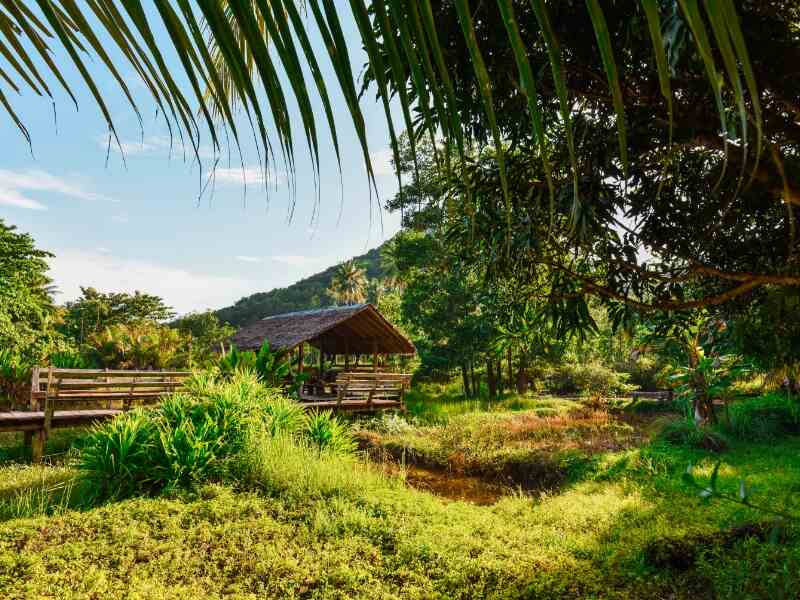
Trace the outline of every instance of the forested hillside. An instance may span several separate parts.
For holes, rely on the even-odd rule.
[[[241,299],[231,306],[220,309],[215,313],[221,321],[239,327],[268,316],[329,305],[331,301],[326,292],[337,265],[333,265],[323,271],[301,280],[287,287],[274,289],[267,292],[260,292]],[[366,274],[369,279],[382,279],[384,274],[380,264],[381,245],[362,255],[352,259],[366,269]]]

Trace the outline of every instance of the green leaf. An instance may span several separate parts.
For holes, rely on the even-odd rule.
[[[727,165],[728,143],[728,130],[726,112],[722,96],[722,88],[724,79],[718,72],[704,22],[698,8],[697,0],[678,0],[695,39],[696,46],[704,64],[709,82],[715,98],[723,136],[725,153],[725,159],[721,173],[714,189],[718,188],[725,175]]]
[[[514,12],[512,0],[498,0],[498,4],[511,44],[519,72],[522,90],[526,97],[529,111],[531,117],[534,136],[538,141],[550,198],[551,223],[555,212],[555,195],[550,166],[544,127],[541,112],[539,108],[535,80]]]
[[[682,481],[688,484],[693,485],[695,484],[695,480],[693,476],[693,464],[690,462],[685,470],[682,475]]]
[[[510,253],[511,238],[512,206],[510,196],[501,134],[497,124],[494,108],[489,75],[477,43],[477,37],[468,2],[467,0],[455,0],[455,5],[459,20],[467,45],[479,85],[482,100],[494,141],[502,189],[506,208],[507,234],[507,252]]]
[[[604,13],[598,0],[586,0],[592,22],[612,95],[612,100],[616,116],[620,155],[625,176],[627,177],[628,165],[628,149],[624,105],[618,70],[614,56],[610,35]]]

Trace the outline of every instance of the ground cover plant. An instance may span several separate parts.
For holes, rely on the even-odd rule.
[[[55,490],[78,472],[70,468],[3,466],[0,510],[0,585],[8,598],[34,597],[55,589],[65,596],[223,597],[361,597],[368,598],[493,597],[635,598],[792,597],[799,591],[800,541],[795,527],[789,522],[774,545],[760,537],[770,518],[746,506],[703,501],[684,484],[680,475],[691,461],[697,480],[711,477],[717,455],[656,440],[625,449],[598,452],[593,466],[565,486],[533,497],[511,493],[489,507],[451,501],[409,488],[356,455],[327,452],[298,438],[267,435],[241,459],[247,475],[235,483],[200,484],[154,497],[138,496],[77,511],[56,491],[43,499],[31,496],[31,490]],[[797,513],[800,439],[789,435],[766,442],[733,442],[718,472],[718,487],[734,493],[742,476],[758,497],[786,511]]]

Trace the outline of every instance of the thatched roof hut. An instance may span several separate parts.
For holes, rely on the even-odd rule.
[[[416,350],[413,344],[378,312],[372,304],[353,305],[296,312],[268,317],[239,330],[231,340],[240,350],[258,350],[266,339],[273,349],[291,349],[307,343],[328,355],[414,354]]]

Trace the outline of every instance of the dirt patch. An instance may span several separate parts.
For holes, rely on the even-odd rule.
[[[551,454],[543,452],[531,452],[521,456],[510,456],[501,462],[491,463],[469,462],[460,452],[444,457],[432,457],[411,448],[382,443],[380,435],[368,432],[360,432],[358,436],[359,448],[367,454],[374,463],[396,469],[403,464],[410,474],[410,484],[423,490],[427,485],[433,493],[455,499],[462,499],[459,494],[471,494],[476,498],[486,495],[490,505],[500,497],[519,491],[526,492],[539,492],[558,488],[568,479],[569,471],[581,457],[570,455],[568,459],[557,459]]]
[[[411,487],[449,500],[469,502],[476,505],[485,506],[494,504],[502,498],[512,493],[508,487],[492,483],[478,477],[461,475],[451,472],[412,465],[401,466],[394,463],[383,463],[383,471],[404,477],[406,483]]]

